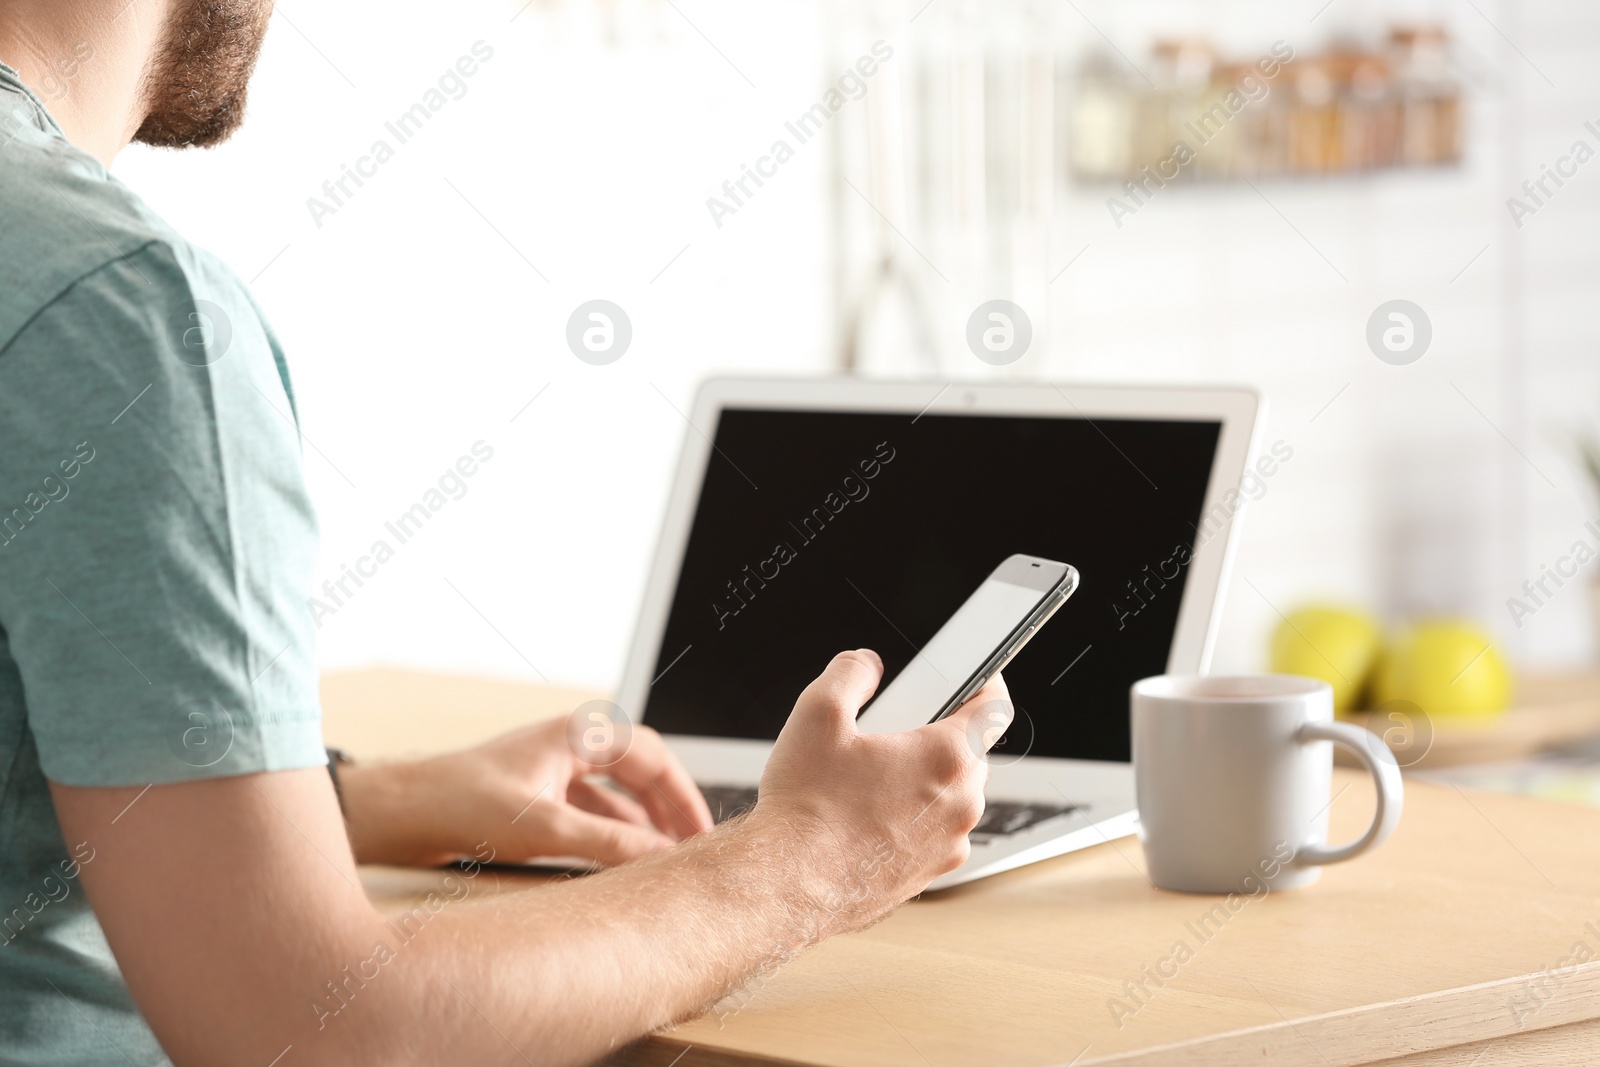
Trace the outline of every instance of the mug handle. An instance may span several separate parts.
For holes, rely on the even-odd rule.
[[[1296,865],[1320,866],[1349,860],[1384,842],[1392,833],[1400,820],[1403,804],[1403,789],[1399,766],[1385,747],[1381,755],[1375,754],[1371,746],[1384,744],[1377,735],[1355,724],[1333,722],[1315,722],[1302,725],[1296,739],[1303,743],[1322,740],[1329,741],[1350,751],[1372,776],[1376,787],[1376,809],[1372,823],[1363,835],[1350,843],[1336,847],[1308,845],[1299,850],[1295,858]]]

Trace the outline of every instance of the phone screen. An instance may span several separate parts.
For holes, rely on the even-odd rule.
[[[916,655],[892,683],[870,702],[857,721],[862,733],[883,733],[915,729],[931,721],[1043,603],[1058,594],[1054,579],[1043,589],[1037,581],[1025,586],[991,574]],[[1055,579],[1067,568],[1055,564]],[[1005,573],[1006,564],[996,574]]]

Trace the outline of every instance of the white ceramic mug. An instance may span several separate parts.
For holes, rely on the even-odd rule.
[[[1304,886],[1318,879],[1321,866],[1354,858],[1388,839],[1400,819],[1403,801],[1400,769],[1379,737],[1356,725],[1334,722],[1331,686],[1322,681],[1291,675],[1221,676],[1167,676],[1142,679],[1131,688],[1132,752],[1143,847],[1150,879],[1161,888],[1190,892],[1246,894]],[[1377,789],[1376,812],[1368,831],[1350,843],[1330,848],[1325,842],[1331,796],[1332,742],[1348,749],[1373,776]]]

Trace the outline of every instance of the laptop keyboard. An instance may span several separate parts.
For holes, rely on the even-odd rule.
[[[716,785],[700,785],[700,789],[706,800],[713,817],[714,822],[719,824],[736,817],[753,808],[757,798],[757,790],[752,787]]]
[[[1080,805],[990,800],[980,821],[968,836],[973,844],[987,844],[997,839],[1024,831],[1044,821],[1079,809]],[[700,785],[716,823],[731,819],[753,808],[757,798],[757,790],[751,787],[720,785]]]
[[[984,814],[978,824],[968,835],[973,844],[982,844],[1026,830],[1046,820],[1078,810],[1079,805],[991,800],[986,803]]]

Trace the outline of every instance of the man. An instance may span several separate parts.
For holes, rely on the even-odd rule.
[[[860,737],[853,718],[882,675],[873,652],[843,652],[801,696],[772,754],[753,813],[715,829],[697,789],[653,733],[641,727],[604,788],[565,744],[563,723],[531,728],[470,751],[414,764],[342,766],[339,797],[324,761],[306,595],[314,556],[314,520],[302,481],[289,375],[275,340],[241,283],[217,260],[187,244],[103,169],[130,139],[166,146],[217,144],[236,128],[270,5],[262,0],[0,0],[0,526],[0,1062],[20,1064],[338,1064],[583,1062],[715,1002],[751,975],[834,933],[871,924],[967,855],[966,833],[981,814],[985,764],[965,739],[977,703],[1004,700],[998,681],[953,719],[908,734]],[[452,891],[390,925],[362,892],[355,864],[521,858],[552,853],[595,857],[611,868],[594,876],[468,902]],[[470,889],[472,863],[452,883]]]

